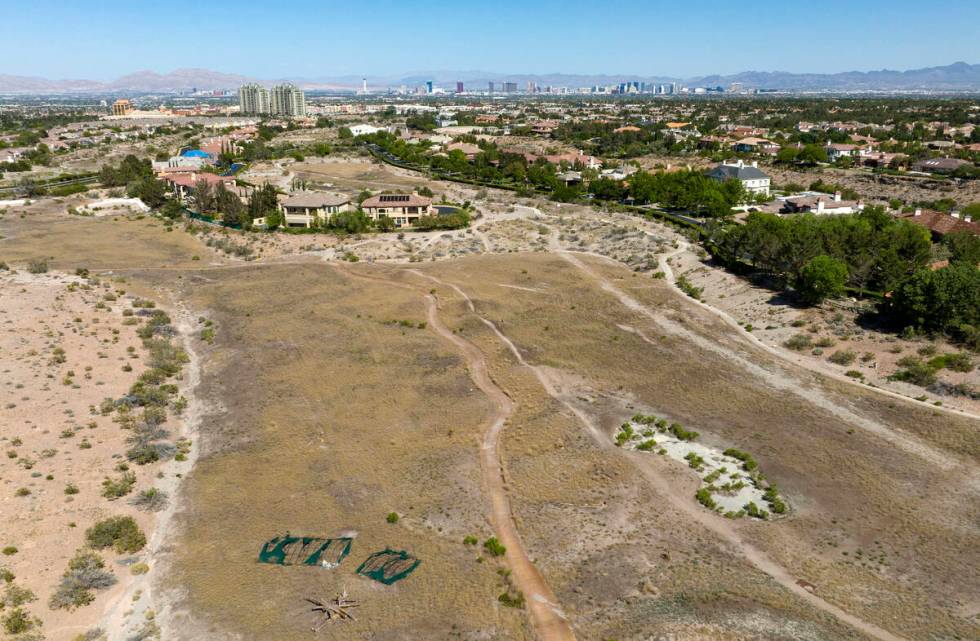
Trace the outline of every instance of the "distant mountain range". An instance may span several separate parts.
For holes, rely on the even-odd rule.
[[[530,82],[543,86],[583,87],[597,85],[612,85],[624,82],[666,83],[677,82],[690,87],[717,86],[727,87],[733,83],[741,83],[743,88],[803,92],[893,91],[898,92],[931,91],[980,92],[980,64],[957,62],[950,65],[902,71],[884,70],[862,72],[856,71],[830,74],[748,71],[730,75],[713,75],[691,78],[680,78],[667,76],[552,74],[505,74],[481,71],[438,71],[416,72],[402,76],[367,76],[368,86],[373,89],[404,86],[415,87],[431,80],[438,86],[451,88],[460,80],[469,89],[483,89],[490,83],[515,82],[521,90]],[[100,93],[167,93],[192,90],[232,90],[247,82],[258,82],[268,85],[284,81],[292,82],[308,90],[352,90],[361,87],[362,77],[350,76],[266,80],[202,69],[180,69],[165,74],[149,71],[139,71],[108,82],[78,79],[49,80],[43,78],[0,74],[0,94]]]

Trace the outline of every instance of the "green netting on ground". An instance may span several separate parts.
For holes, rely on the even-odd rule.
[[[327,567],[338,565],[350,552],[352,542],[352,538],[328,538],[291,536],[287,534],[282,537],[276,537],[267,542],[263,546],[258,559],[259,563],[265,563],[285,565],[307,565],[312,566],[321,565]]]
[[[390,585],[404,578],[413,571],[422,562],[404,551],[397,551],[386,548],[384,551],[375,553],[370,556],[357,568],[356,573],[370,578],[386,585]]]

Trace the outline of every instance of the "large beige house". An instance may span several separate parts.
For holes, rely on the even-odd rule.
[[[292,194],[279,204],[283,213],[285,226],[294,227],[311,227],[314,221],[325,222],[331,215],[352,210],[351,201],[348,196],[333,193],[304,191]]]
[[[361,205],[362,210],[373,220],[377,220],[382,216],[386,216],[391,219],[396,227],[411,226],[423,216],[431,216],[434,212],[431,199],[413,194],[382,194],[365,199]]]

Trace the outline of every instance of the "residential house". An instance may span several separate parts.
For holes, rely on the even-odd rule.
[[[366,124],[360,124],[349,127],[349,129],[354,137],[365,135],[369,135],[385,130],[382,128]]]
[[[333,214],[352,210],[351,199],[345,195],[323,192],[304,191],[291,194],[280,204],[284,219],[285,226],[292,227],[311,227],[315,221],[324,222]]]
[[[783,199],[784,204],[781,213],[812,213],[818,215],[831,215],[852,214],[864,209],[864,204],[860,201],[843,200],[839,191],[834,194],[808,193]]]
[[[729,180],[739,180],[748,194],[769,196],[771,178],[759,169],[757,163],[746,164],[741,159],[734,162],[724,162],[705,173],[706,176],[719,182],[725,182]]]
[[[755,137],[745,137],[733,143],[732,146],[733,150],[738,153],[753,153],[774,154],[778,153],[780,146],[773,142],[763,138]]]
[[[973,164],[968,161],[954,158],[943,157],[941,158],[933,158],[921,160],[912,165],[912,170],[926,173],[949,174],[964,166],[969,166]]]
[[[19,161],[30,148],[7,148],[5,149],[0,149],[0,163],[5,163],[9,162],[11,163]]]
[[[829,162],[835,162],[842,158],[849,158],[858,154],[858,145],[840,143],[831,143],[824,146]]]
[[[382,215],[392,219],[396,227],[403,227],[413,225],[420,217],[433,215],[434,211],[431,199],[414,194],[383,194],[370,197],[361,203],[362,210],[373,220],[378,220]]]
[[[938,240],[948,234],[956,232],[965,232],[980,237],[980,223],[973,221],[970,215],[963,216],[958,212],[947,213],[935,211],[925,211],[917,209],[912,213],[904,213],[897,216],[897,218],[903,219],[928,229],[933,239]]]
[[[465,154],[467,160],[470,161],[474,160],[477,155],[482,152],[479,146],[474,144],[468,143],[456,142],[446,146],[445,149],[448,152],[455,150],[458,150]]]
[[[174,195],[181,200],[185,200],[193,194],[193,191],[199,181],[203,181],[212,187],[222,184],[229,189],[236,184],[234,178],[230,177],[220,176],[210,173],[193,173],[182,172],[180,173],[169,173],[162,176],[162,178],[167,184]]]

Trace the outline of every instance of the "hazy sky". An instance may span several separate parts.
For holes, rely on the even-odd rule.
[[[293,76],[384,75],[445,69],[521,73],[613,73],[685,77],[750,70],[808,72],[914,68],[959,62],[980,63],[980,0],[699,0],[695,2],[648,0],[357,0],[253,0],[177,2],[138,0],[0,0],[0,74],[105,80],[145,68],[165,73],[178,68],[197,67],[264,78]]]

